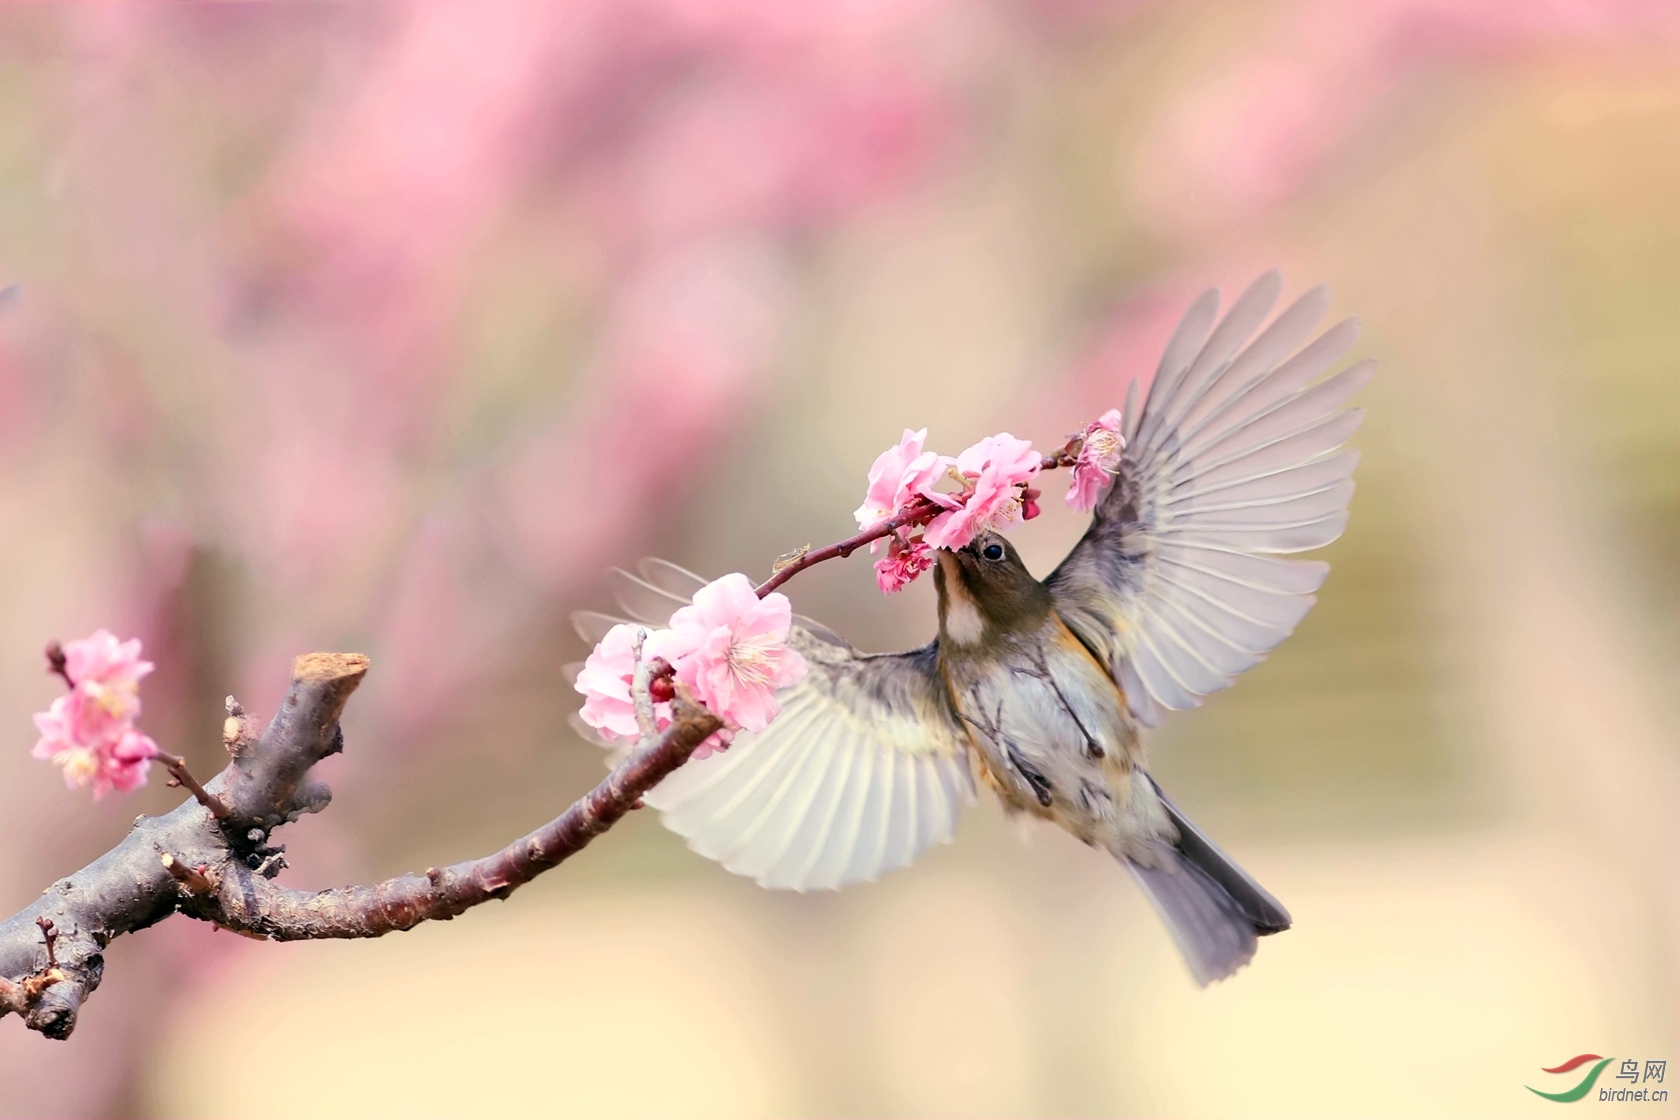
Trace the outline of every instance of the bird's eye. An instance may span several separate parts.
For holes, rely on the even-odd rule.
[[[1003,558],[1004,554],[1004,549],[1002,545],[994,542],[984,547],[982,554],[986,559],[995,561]]]

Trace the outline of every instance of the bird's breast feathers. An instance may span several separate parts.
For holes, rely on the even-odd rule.
[[[955,706],[967,730],[981,774],[1010,807],[1061,820],[1085,840],[1096,840],[1113,814],[1114,795],[1126,796],[1133,768],[1142,760],[1138,731],[1116,686],[1073,634],[1053,614],[1037,636],[1006,641],[1006,647],[985,658],[959,657],[948,659],[945,668]]]

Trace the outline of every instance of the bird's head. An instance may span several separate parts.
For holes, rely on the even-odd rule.
[[[1010,632],[1034,632],[1052,610],[1051,592],[1029,572],[1014,548],[1002,535],[986,531],[960,550],[938,549],[935,582],[938,593],[941,644],[956,647],[974,646]]]

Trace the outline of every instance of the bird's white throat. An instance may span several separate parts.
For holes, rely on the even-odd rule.
[[[956,581],[948,581],[948,585],[944,629],[946,636],[954,643],[960,645],[975,645],[981,641],[985,630],[985,621],[974,601]]]

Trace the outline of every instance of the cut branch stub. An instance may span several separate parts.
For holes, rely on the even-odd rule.
[[[227,771],[232,777],[223,795],[230,808],[230,823],[240,831],[253,826],[268,830],[306,813],[319,811],[330,800],[330,791],[318,780],[305,784],[305,777],[313,764],[343,747],[337,723],[347,701],[367,671],[369,660],[361,654],[311,653],[295,659],[291,687],[265,733],[248,751],[242,751]]]
[[[256,853],[250,830],[263,838],[278,824],[324,807],[331,797],[325,783],[307,773],[316,761],[343,746],[337,722],[347,700],[368,669],[368,658],[358,654],[313,653],[296,659],[289,694],[264,735],[204,787],[229,810],[219,822],[199,800],[190,800],[162,818],[141,817],[124,840],[93,863],[51,887],[25,909],[0,924],[0,1011],[21,1013],[32,1030],[60,1039],[72,1032],[80,1005],[102,979],[105,947],[113,938],[145,928],[192,903],[203,905],[229,867],[245,868],[244,857]],[[42,919],[51,924],[56,963],[45,957]]]

